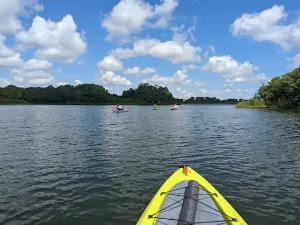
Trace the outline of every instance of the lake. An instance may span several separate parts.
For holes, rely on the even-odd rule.
[[[132,106],[129,113],[112,114],[112,106],[72,106],[26,105],[24,106],[0,106],[0,224],[54,224],[58,225],[79,224],[127,225],[136,223],[139,217],[155,193],[165,180],[181,165],[189,165],[214,185],[249,224],[263,225],[272,224],[300,224],[300,114],[292,111],[280,111],[256,109],[236,109],[231,105],[184,105],[181,110],[171,111],[169,106],[160,106],[158,111],[153,111],[151,106]]]

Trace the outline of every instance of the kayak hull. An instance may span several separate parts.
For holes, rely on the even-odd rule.
[[[137,225],[146,225],[165,224],[169,225],[201,223],[215,225],[217,221],[221,221],[216,224],[243,225],[247,224],[243,219],[236,211],[218,191],[204,178],[192,169],[189,167],[183,167],[174,172],[161,187],[151,201],[137,223]],[[178,207],[174,207],[177,201]],[[180,223],[180,221],[184,221],[184,223]],[[188,195],[192,195],[189,198]]]
[[[178,110],[180,109],[172,108],[170,109],[173,110]]]
[[[127,109],[123,109],[125,110],[113,110],[114,113],[118,113],[129,112],[129,110]]]

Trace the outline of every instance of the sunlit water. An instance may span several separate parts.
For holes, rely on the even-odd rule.
[[[150,106],[132,106],[129,113],[113,114],[110,106],[0,106],[0,224],[85,224],[124,225],[135,224],[142,212],[158,189],[171,173],[183,164],[189,165],[212,183],[244,218],[250,224],[300,224],[300,114],[295,112],[247,109],[236,109],[232,106],[222,105],[185,105],[180,111],[171,111],[169,107],[165,106],[154,112]]]

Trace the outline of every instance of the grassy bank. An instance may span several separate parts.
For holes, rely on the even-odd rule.
[[[254,97],[255,98],[252,98],[246,101],[241,102],[236,105],[236,108],[269,108],[265,103],[263,99]]]

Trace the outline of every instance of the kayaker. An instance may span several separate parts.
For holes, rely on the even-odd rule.
[[[119,110],[123,110],[123,106],[122,106],[118,104],[117,105],[117,109]]]
[[[178,109],[178,105],[176,103],[173,107],[174,109]]]

